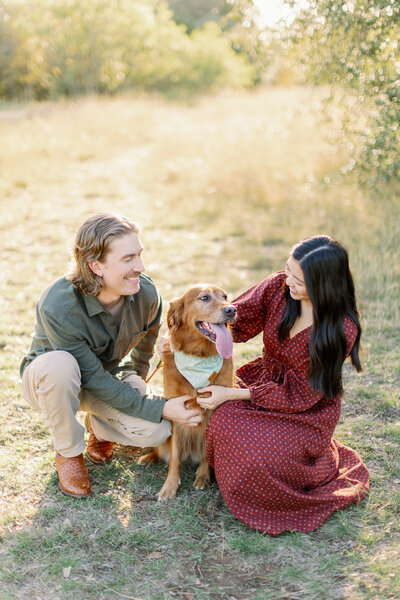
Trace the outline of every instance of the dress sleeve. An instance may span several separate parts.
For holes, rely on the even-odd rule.
[[[311,408],[319,402],[324,396],[322,392],[313,390],[308,380],[309,357],[300,361],[292,368],[286,370],[282,382],[278,383],[272,381],[268,378],[266,370],[262,370],[256,383],[248,386],[250,393],[250,402],[256,407],[278,412],[289,413],[296,413],[303,412]],[[349,356],[351,350],[357,336],[357,329],[350,319],[346,318],[344,324],[344,328],[347,344],[347,351],[346,356]]]
[[[244,342],[254,337],[263,331],[268,312],[269,306],[277,290],[281,288],[285,278],[283,272],[273,275],[252,287],[232,302],[237,309],[237,316],[235,322],[230,328],[234,342]]]
[[[265,371],[265,377],[261,376],[257,382],[248,386],[250,393],[250,400],[251,404],[259,408],[263,408],[268,410],[287,413],[294,413],[306,411],[320,401],[323,397],[322,392],[315,392],[310,385],[307,375],[309,362],[308,358],[295,368],[287,370],[284,375],[282,382],[278,383],[270,380]]]

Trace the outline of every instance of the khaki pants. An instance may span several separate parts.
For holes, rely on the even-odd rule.
[[[171,423],[164,419],[159,423],[155,423],[127,415],[105,404],[81,388],[81,378],[79,366],[76,360],[70,353],[63,351],[53,351],[38,356],[25,368],[22,379],[23,396],[26,402],[42,413],[51,435],[56,451],[64,457],[75,457],[85,450],[84,434],[86,429],[76,420],[76,414],[80,409],[89,413],[93,432],[99,440],[105,440],[127,445],[143,447],[152,447],[160,445],[171,435]],[[144,394],[150,390],[142,378],[136,375],[131,375],[123,379]]]

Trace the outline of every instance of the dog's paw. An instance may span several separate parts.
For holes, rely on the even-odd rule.
[[[202,490],[209,486],[210,484],[210,476],[198,475],[195,480],[193,484],[193,486],[197,489]]]
[[[155,464],[158,460],[158,455],[154,452],[152,452],[147,454],[140,457],[138,461],[138,465],[146,466]]]
[[[179,485],[173,486],[170,485],[166,482],[158,494],[158,500],[159,502],[172,499],[175,498]]]

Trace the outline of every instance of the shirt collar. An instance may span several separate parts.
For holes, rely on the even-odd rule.
[[[85,303],[88,314],[91,317],[101,313],[101,312],[105,312],[104,308],[103,308],[96,296],[90,296],[83,294],[83,298]],[[130,303],[135,301],[134,295],[129,295],[126,297]]]

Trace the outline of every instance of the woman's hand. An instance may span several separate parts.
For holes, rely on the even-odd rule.
[[[201,397],[197,396],[197,401],[200,406],[205,409],[209,409],[213,410],[226,401],[239,399],[246,400],[250,400],[250,391],[246,388],[231,388],[215,385],[213,385],[197,390],[198,393],[209,393],[210,395],[206,397]]]

